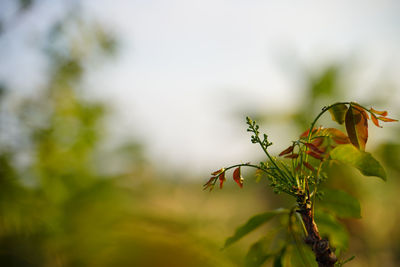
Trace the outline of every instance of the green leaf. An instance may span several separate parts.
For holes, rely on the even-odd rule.
[[[286,249],[286,248],[285,246],[275,258],[273,263],[273,267],[283,267],[282,260],[283,262],[283,257],[285,253]]]
[[[322,201],[318,201],[318,206],[324,209],[333,213],[340,218],[361,218],[361,210],[359,201],[355,198],[349,194],[343,191],[339,190],[327,189],[322,190],[324,193]]]
[[[346,113],[348,109],[348,107],[344,104],[338,104],[329,109],[329,111],[332,117],[332,120],[338,122],[339,124],[343,124],[345,120]]]
[[[264,238],[259,241],[253,244],[250,248],[246,256],[245,261],[245,266],[248,267],[257,267],[262,265],[266,260],[272,256],[272,254],[267,252],[265,247],[268,243],[269,240],[265,240],[265,238]]]
[[[229,237],[225,242],[224,248],[228,247],[229,246],[260,226],[275,217],[276,215],[288,213],[288,210],[284,209],[275,209],[277,210],[270,211],[260,214],[256,215],[251,218],[243,225],[237,228],[236,231],[233,236]]]
[[[363,175],[368,176],[375,176],[381,178],[386,181],[386,175],[385,171],[379,162],[374,158],[373,158],[371,154],[367,152],[359,150],[352,145],[347,144],[345,145],[340,145],[333,149],[330,153],[331,158],[350,165],[358,169]]]
[[[348,248],[349,238],[348,233],[345,227],[339,222],[338,222],[336,218],[330,214],[323,212],[320,210],[316,210],[315,215],[315,221],[318,226],[319,231],[322,237],[328,237],[330,243],[332,247],[341,250],[345,250]]]

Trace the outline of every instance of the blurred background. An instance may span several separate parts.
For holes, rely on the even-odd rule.
[[[235,1],[85,0],[0,0],[0,266],[241,266],[249,246],[272,228],[274,224],[261,228],[228,249],[220,251],[225,239],[252,214],[288,205],[294,200],[273,194],[265,181],[255,182],[254,173],[244,169],[245,185],[241,191],[230,178],[223,189],[210,193],[201,190],[210,172],[232,164],[264,160],[262,152],[250,142],[244,119],[246,115],[255,118],[274,143],[273,153],[283,150],[305,130],[322,107],[337,101],[355,101],[378,110],[389,109],[389,117],[400,119],[400,2],[394,0],[348,1]],[[400,200],[398,196],[400,187],[400,128],[398,124],[386,124],[382,130],[371,125],[367,148],[386,167],[388,182],[362,176],[355,170],[339,165],[329,170],[331,177],[327,182],[331,187],[344,190],[361,200],[362,219],[341,220],[350,236],[346,256],[357,256],[348,266],[400,266]],[[326,126],[332,125],[327,115],[320,123]]]

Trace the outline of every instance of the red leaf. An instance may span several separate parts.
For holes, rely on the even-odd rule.
[[[310,164],[307,162],[303,161],[303,165],[309,169],[309,170],[314,171],[315,171],[314,167]]]
[[[367,115],[365,111],[361,108],[353,105],[351,105],[346,114],[345,120],[346,130],[351,143],[356,147],[361,150],[365,150],[365,146],[368,138],[368,128]]]
[[[219,174],[225,171],[225,169],[223,168],[220,169],[211,173],[211,175],[215,175],[214,176]]]
[[[282,156],[288,154],[292,152],[294,148],[293,144],[292,146],[290,146],[279,154],[279,156]]]
[[[206,190],[207,188],[211,188],[210,189],[211,192],[213,188],[215,183],[216,177],[212,177],[208,180],[209,181],[202,186],[204,187],[203,190]]]
[[[388,112],[387,114],[387,111],[378,111],[374,109],[373,109],[371,106],[370,111],[378,115],[385,116],[387,116]]]
[[[225,176],[225,172],[222,172],[219,176],[220,185],[220,189],[224,188],[223,187],[223,183],[226,181]]]
[[[307,147],[308,148],[312,150],[317,153],[324,153],[320,150],[314,145],[310,143],[305,143],[305,144]]]
[[[307,137],[309,133],[309,128],[308,130],[304,132],[300,135],[300,139],[303,138]],[[312,133],[313,134],[314,134],[320,131],[321,129],[321,127],[317,128],[313,128]]]
[[[239,186],[241,189],[243,186],[243,178],[241,176],[241,168],[239,167],[235,169],[233,173],[233,178],[234,180]]]
[[[299,155],[295,153],[292,154],[284,156],[286,157],[284,158],[289,158],[293,159],[298,157]]]
[[[315,138],[312,142],[313,145],[317,147],[318,147],[323,143],[324,139],[323,137],[317,137],[319,138]]]
[[[375,114],[371,113],[371,118],[373,123],[378,127],[382,128],[383,127],[379,125],[379,122]]]
[[[381,116],[377,118],[380,120],[386,122],[394,122],[399,120],[384,117]]]
[[[309,150],[310,151],[306,151],[307,154],[317,159],[322,160],[323,159],[322,156],[314,152]]]

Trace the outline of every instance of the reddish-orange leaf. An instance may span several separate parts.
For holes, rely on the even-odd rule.
[[[341,144],[345,144],[350,143],[350,141],[347,135],[341,131],[335,128],[327,128],[323,130],[323,132],[331,137],[336,143]]]
[[[211,173],[211,175],[215,175],[214,176],[219,174],[223,172],[224,172],[225,169],[223,168],[220,169]]]
[[[320,150],[314,145],[310,143],[305,143],[305,144],[307,147],[308,148],[312,150],[317,153],[324,153]]]
[[[290,146],[279,154],[279,156],[282,156],[288,154],[292,152],[294,148],[293,144],[292,146]]]
[[[382,128],[383,127],[379,125],[379,122],[375,114],[371,113],[371,118],[373,123],[378,127]]]
[[[216,180],[216,177],[212,177],[208,180],[209,181],[202,186],[204,187],[203,190],[207,190],[205,189],[210,188],[210,191],[213,189],[215,180]]]
[[[317,147],[318,147],[323,144],[324,138],[322,137],[317,137],[319,138],[315,138],[312,142],[313,145]]]
[[[223,183],[226,181],[225,176],[225,172],[222,172],[219,176],[220,185],[220,189],[224,188],[223,187]]]
[[[292,153],[294,154],[286,155],[285,158],[289,158],[293,159],[298,157],[299,155],[296,153]]]
[[[323,159],[322,156],[310,150],[306,151],[307,154],[317,159],[321,160]]]
[[[239,186],[241,189],[243,186],[243,178],[241,176],[241,168],[239,167],[235,169],[233,173],[233,178],[234,180]]]
[[[387,116],[388,112],[387,114],[387,111],[378,111],[374,109],[373,109],[371,106],[370,111],[378,115],[385,116]]]
[[[363,109],[353,105],[351,105],[346,114],[345,120],[346,130],[351,143],[356,147],[361,150],[365,150],[366,143],[368,138],[368,125],[366,112]]]
[[[377,118],[380,120],[386,122],[394,122],[399,120],[384,117],[381,116]]]
[[[309,169],[309,170],[314,171],[315,170],[313,166],[307,162],[303,161],[303,165]]]
[[[309,132],[309,128],[307,131],[303,132],[300,136],[300,138],[304,138],[308,136]],[[318,128],[313,128],[312,133],[313,134],[320,130],[320,128],[316,129]]]

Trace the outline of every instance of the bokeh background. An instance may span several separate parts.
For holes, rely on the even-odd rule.
[[[256,119],[274,143],[273,152],[281,151],[305,129],[323,106],[338,101],[356,101],[367,106],[389,110],[390,117],[400,119],[400,3],[394,0],[348,1],[236,1],[214,0],[195,1],[179,0],[115,1],[97,0],[0,0],[0,266],[241,266],[249,245],[272,228],[273,224],[260,229],[226,250],[220,251],[225,239],[252,214],[290,204],[293,200],[272,194],[265,180],[256,184],[253,172],[244,170],[245,185],[242,191],[229,179],[224,189],[209,193],[201,190],[210,172],[230,164],[263,161],[263,153],[249,141],[244,118],[249,115]],[[371,126],[367,150],[375,155],[388,171],[388,181],[363,177],[356,171],[345,166],[333,167],[328,183],[331,187],[345,190],[360,199],[363,219],[342,220],[349,234],[349,248],[344,256],[357,256],[348,266],[400,266],[400,180],[400,128],[398,124],[386,124],[382,130]],[[320,122],[330,126],[329,115]]]

